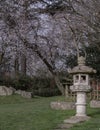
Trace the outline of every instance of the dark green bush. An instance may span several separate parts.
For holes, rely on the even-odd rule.
[[[4,78],[0,78],[0,85],[4,85],[10,87],[10,86],[15,88],[16,90],[21,89],[19,90],[31,91],[36,95],[43,96],[47,96],[45,97],[49,96],[53,96],[61,94],[60,93],[54,81],[54,79],[50,78],[42,78],[34,77],[32,78],[28,76],[23,76],[22,75],[18,76],[18,77],[14,79],[10,78],[6,79]]]
[[[32,87],[33,83],[31,82],[33,82],[31,77],[27,76],[20,76],[18,77],[13,79],[11,78],[6,78],[8,79],[4,78],[0,78],[0,85],[4,85],[10,87],[10,86],[16,88],[14,89],[28,90]]]
[[[15,89],[28,90],[32,87],[32,78],[31,78],[28,76],[20,76],[19,78],[15,79],[12,81],[12,85]]]
[[[34,78],[34,83],[33,88],[36,88],[33,90],[35,95],[48,97],[49,96],[53,96],[60,95],[61,94],[57,87],[53,78]]]
[[[34,90],[34,94],[40,96],[46,97],[53,96],[61,95],[60,90],[59,92],[58,88],[51,88],[53,89],[49,88],[41,88],[43,89]]]

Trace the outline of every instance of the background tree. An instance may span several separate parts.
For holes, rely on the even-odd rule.
[[[2,31],[8,43],[12,44],[11,46],[12,57],[16,57],[15,49],[16,47],[14,46],[17,46],[17,51],[20,58],[21,56],[21,52],[24,52],[23,53],[28,60],[35,59],[31,57],[37,57],[41,64],[44,64],[45,68],[52,74],[60,91],[64,94],[64,89],[59,79],[58,74],[59,71],[66,71],[66,70],[69,59],[67,60],[68,57],[72,55],[72,57],[76,55],[79,50],[85,50],[85,46],[93,45],[93,44],[99,47],[99,41],[100,43],[99,34],[100,30],[99,23],[100,25],[99,11],[100,13],[99,5],[100,1],[98,0],[89,0],[91,1],[85,0],[55,0],[57,1],[49,0],[39,0],[35,1],[31,0],[21,0],[23,1],[17,0],[9,0],[9,2],[6,0],[2,1],[0,1],[0,6],[1,14],[0,12],[1,21],[1,25],[3,25]],[[26,65],[26,58],[23,62],[24,68],[23,72],[26,73],[29,71],[28,67],[28,61]],[[20,63],[19,67],[21,65],[21,61]]]

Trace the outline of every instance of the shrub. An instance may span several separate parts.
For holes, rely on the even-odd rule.
[[[27,76],[21,76],[17,79],[14,79],[12,83],[12,85],[15,89],[28,90],[30,89],[32,85],[32,81],[31,77]]]
[[[34,89],[33,90],[35,95],[43,96],[48,97],[49,96],[53,96],[60,95],[61,94],[56,85],[54,81],[54,79],[50,78],[34,78],[33,82],[34,80],[33,88],[36,88]]]
[[[32,78],[28,76],[19,76],[19,77],[14,79],[10,78],[6,79],[4,78],[0,78],[0,85],[4,85],[10,87],[11,86],[15,88],[16,89],[27,90],[31,89],[29,88],[32,87]]]
[[[7,79],[3,78],[0,79],[0,85],[4,85],[10,87],[10,86],[15,88],[17,90],[19,89],[22,90],[34,92],[32,93],[39,96],[47,96],[45,97],[50,96],[60,95],[61,94],[56,85],[53,79],[51,78],[42,78],[34,77],[32,78],[28,76],[24,76],[20,75],[20,76],[14,79],[10,78]]]

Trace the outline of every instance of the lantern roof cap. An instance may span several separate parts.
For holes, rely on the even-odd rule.
[[[75,74],[80,73],[89,74],[96,73],[96,69],[95,71],[94,69],[90,67],[85,65],[85,57],[81,56],[79,57],[78,58],[78,65],[74,67],[74,68],[69,71],[70,74]]]

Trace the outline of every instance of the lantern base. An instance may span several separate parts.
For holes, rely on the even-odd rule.
[[[87,116],[74,116],[68,119],[64,120],[64,123],[75,124],[81,122],[87,121],[91,118]]]

